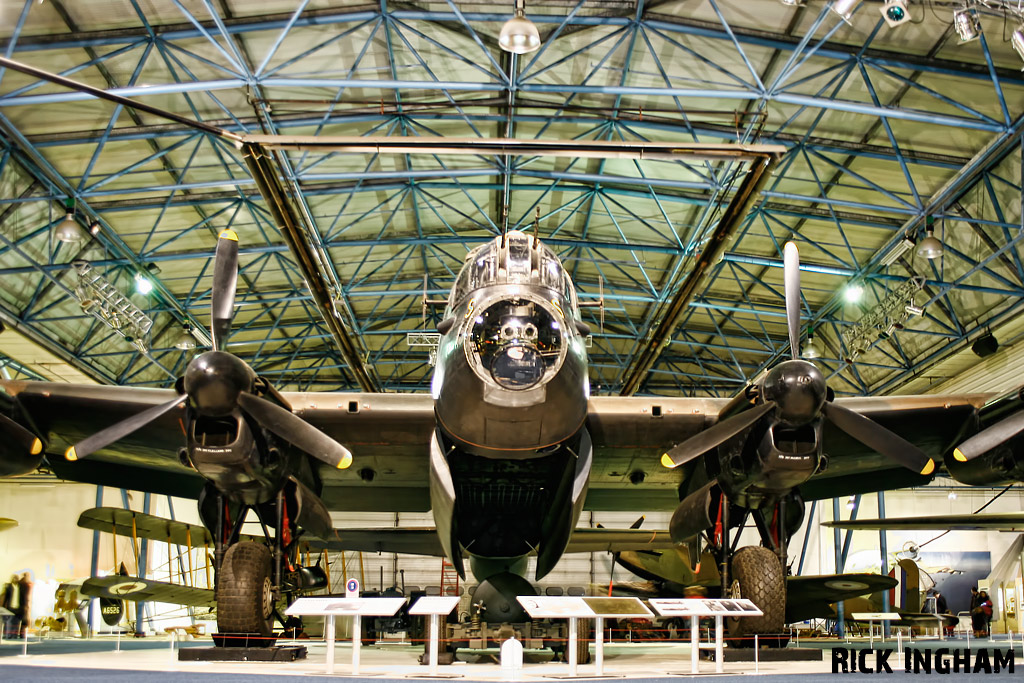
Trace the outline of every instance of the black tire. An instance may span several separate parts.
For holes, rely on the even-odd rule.
[[[271,551],[263,544],[252,542],[239,542],[229,547],[226,552],[217,578],[215,591],[218,629],[222,634],[249,634],[267,637],[272,636],[272,614],[274,606],[271,582]]]
[[[778,556],[769,549],[758,546],[746,546],[737,551],[732,560],[731,569],[731,585],[723,591],[723,598],[745,598],[750,600],[762,610],[763,616],[757,617],[727,618],[730,639],[751,639],[740,646],[753,646],[753,635],[777,635],[782,633],[785,625],[785,581]]]

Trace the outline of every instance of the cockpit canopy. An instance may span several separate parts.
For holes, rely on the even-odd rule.
[[[449,303],[453,310],[473,291],[488,286],[510,284],[523,284],[544,287],[562,296],[566,304],[574,308],[576,302],[571,281],[555,254],[543,243],[535,242],[534,237],[519,231],[510,231],[504,239],[500,236],[470,252],[453,289]]]

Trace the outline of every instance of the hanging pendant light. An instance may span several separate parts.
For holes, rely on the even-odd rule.
[[[541,44],[538,30],[534,23],[525,16],[525,0],[516,0],[514,16],[505,23],[501,30],[499,37],[499,45],[503,50],[516,54],[525,54],[536,51]]]

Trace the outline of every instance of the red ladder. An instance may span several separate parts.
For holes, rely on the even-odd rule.
[[[440,585],[441,591],[441,595],[459,595],[459,583],[460,577],[453,564],[446,558],[442,558],[441,575]]]

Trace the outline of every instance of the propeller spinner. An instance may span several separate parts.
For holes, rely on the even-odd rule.
[[[787,242],[784,248],[784,275],[788,333],[793,359],[784,361],[771,370],[761,384],[758,401],[753,407],[731,416],[675,446],[663,456],[662,463],[673,468],[700,456],[752,426],[764,416],[771,414],[780,422],[792,425],[806,424],[822,415],[840,429],[864,445],[907,468],[927,476],[935,470],[935,462],[916,446],[861,414],[832,402],[825,378],[819,368],[809,361],[798,358],[800,323],[800,285],[798,248],[794,242]]]
[[[239,408],[252,416],[261,426],[310,455],[333,467],[344,469],[352,464],[352,455],[346,448],[290,411],[254,393],[257,382],[257,373],[241,359],[224,350],[231,330],[237,281],[238,239],[233,230],[223,230],[219,237],[215,254],[211,322],[214,350],[197,355],[187,366],[182,382],[177,383],[185,393],[167,402],[148,409],[96,433],[69,448],[65,455],[68,460],[80,460],[134,432],[172,410],[184,405],[186,400],[197,414],[208,417],[225,417]]]

